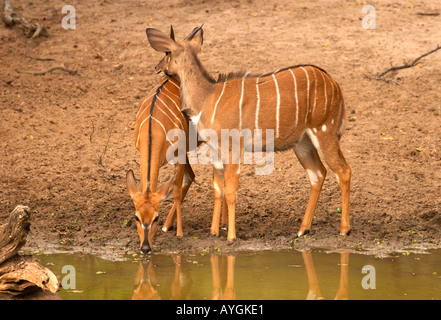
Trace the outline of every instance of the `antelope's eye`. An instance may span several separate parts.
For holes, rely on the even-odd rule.
[[[135,215],[135,220],[139,222],[140,222],[140,221],[137,215]]]
[[[159,214],[158,216],[156,216],[154,220],[153,221],[153,222],[157,222],[159,218]]]

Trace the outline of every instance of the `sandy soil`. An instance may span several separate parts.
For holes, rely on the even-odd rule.
[[[237,241],[231,245],[226,242],[226,231],[222,231],[219,240],[209,237],[212,207],[211,167],[194,165],[198,183],[192,186],[183,207],[184,238],[178,240],[172,232],[164,234],[158,228],[155,249],[163,251],[265,249],[320,247],[338,249],[347,248],[383,252],[438,247],[441,243],[441,50],[422,59],[417,66],[387,75],[402,85],[365,79],[363,75],[374,75],[394,65],[401,65],[436,47],[441,37],[441,15],[420,15],[441,11],[440,1],[381,1],[376,4],[376,30],[362,29],[363,3],[352,1],[233,1],[175,0],[154,2],[113,0],[95,1],[69,1],[77,10],[76,30],[64,30],[61,26],[63,0],[31,2],[15,0],[16,12],[49,27],[50,36],[29,40],[19,28],[0,27],[0,220],[5,219],[17,204],[24,204],[33,208],[32,229],[26,249],[49,252],[58,249],[104,252],[137,251],[138,243],[132,202],[125,188],[125,171],[133,168],[139,178],[139,158],[133,142],[134,121],[139,101],[161,78],[154,73],[154,67],[162,55],[151,49],[145,35],[145,27],[153,27],[166,31],[174,24],[177,39],[182,39],[196,26],[204,22],[204,46],[200,58],[212,74],[241,70],[262,73],[297,64],[314,64],[322,67],[338,81],[344,92],[348,118],[346,131],[342,139],[342,149],[353,171],[351,198],[351,236],[338,236],[340,217],[340,193],[334,175],[329,171],[317,208],[310,235],[295,240],[308,198],[310,183],[292,151],[275,154],[275,172],[268,176],[255,176],[253,165],[243,166],[237,201]],[[40,71],[61,63],[78,70],[80,77],[58,70],[39,77],[22,71]],[[160,225],[164,222],[171,203],[166,201],[161,210]],[[172,166],[162,170],[162,181],[171,174]],[[56,61],[40,61],[29,57],[52,58]]]

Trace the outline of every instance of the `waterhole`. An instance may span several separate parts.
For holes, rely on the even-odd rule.
[[[58,293],[62,299],[160,299],[164,300],[177,299],[186,300],[235,299],[248,300],[275,299],[279,300],[304,299],[441,299],[441,250],[434,250],[426,254],[399,254],[386,258],[377,258],[369,255],[349,253],[328,253],[323,250],[303,251],[288,251],[239,252],[234,254],[206,253],[176,255],[154,254],[145,258],[140,256],[130,257],[121,261],[108,261],[93,255],[73,254],[54,254],[38,256],[38,261],[58,275],[63,286]]]

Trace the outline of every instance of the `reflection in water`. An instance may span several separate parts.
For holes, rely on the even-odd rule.
[[[112,261],[101,259],[94,255],[71,254],[38,255],[40,264],[47,266],[57,274],[61,280],[67,275],[61,271],[66,264],[75,267],[76,287],[60,289],[59,295],[64,299],[190,299],[194,300],[225,299],[255,300],[270,299],[396,299],[441,299],[441,250],[436,250],[429,254],[397,255],[393,257],[380,259],[371,256],[351,253],[351,262],[349,266],[349,253],[329,253],[317,251],[292,251],[239,252],[234,255],[222,254],[200,254],[176,255],[153,254],[148,257],[150,261],[134,261],[130,259],[119,261]],[[376,289],[372,290],[363,286],[363,280],[369,275],[362,271],[367,265],[375,269],[375,277]]]
[[[302,251],[302,256],[305,266],[307,272],[308,282],[308,292],[306,298],[308,300],[320,300],[325,299],[321,292],[318,278],[316,272],[313,260],[311,251]],[[349,260],[349,253],[347,252],[345,253],[340,253],[340,278],[339,285],[335,299],[338,300],[348,300],[348,282]]]
[[[132,300],[160,300],[161,298],[157,290],[158,282],[155,270],[152,261],[144,261],[139,261],[139,264],[135,279],[135,286]],[[171,255],[175,266],[174,277],[171,286],[171,300],[181,300],[186,299],[186,295],[190,291],[192,284],[191,278],[187,270],[182,265],[182,259],[180,255]]]
[[[221,255],[211,254],[210,258],[212,282],[211,300],[235,300],[235,287],[234,280],[236,255]],[[140,261],[135,279],[135,287],[132,300],[157,300],[161,299],[157,290],[158,282],[153,262],[151,261]],[[191,288],[192,282],[189,271],[183,265],[183,258],[179,255],[171,255],[175,266],[174,275],[171,285],[171,300],[184,300]],[[307,300],[320,300],[325,299],[321,291],[311,251],[303,251],[302,256],[307,274],[308,282],[308,291],[306,297]],[[335,299],[338,300],[348,300],[348,281],[349,259],[349,253],[340,253],[340,278],[339,285]],[[220,267],[218,261],[221,260]]]
[[[156,274],[154,270],[153,266],[150,261],[140,261],[139,264],[135,279],[135,287],[132,299],[135,300],[159,300],[160,298],[159,294],[156,288],[157,286],[157,281]]]
[[[221,287],[221,280],[219,269],[219,255],[211,255],[210,259],[212,274],[212,280],[213,286],[212,291],[211,300],[235,300],[234,279],[234,269],[235,261],[236,257],[234,255],[222,256],[221,258],[222,262],[221,263],[222,279],[227,278],[222,283],[225,283],[223,287]]]

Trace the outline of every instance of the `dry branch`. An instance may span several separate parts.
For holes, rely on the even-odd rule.
[[[17,206],[11,213],[8,223],[0,227],[0,265],[6,260],[17,254],[20,249],[26,242],[26,237],[29,231],[30,223],[29,221],[30,217],[30,211],[29,207],[23,206]]]
[[[39,61],[55,61],[55,59],[51,58],[43,58],[35,57],[27,55],[25,56],[28,58],[33,59]]]
[[[28,234],[30,225],[30,211],[29,207],[19,205],[11,213],[8,223],[0,227],[0,294],[5,294],[9,296],[16,296],[25,294],[37,288],[55,293],[59,288],[59,283],[57,278],[53,272],[27,257],[19,256],[18,252],[22,246],[26,243],[26,238]]]
[[[8,27],[11,27],[17,24],[21,25],[31,38],[34,39],[41,35],[48,35],[47,29],[43,25],[39,25],[28,21],[22,17],[18,17],[15,12],[14,7],[10,0],[4,0],[3,13],[3,20]]]
[[[403,65],[399,66],[392,66],[392,67],[377,75],[378,78],[380,78],[384,76],[386,74],[392,71],[404,69],[414,67],[420,59],[427,56],[428,55],[435,52],[440,49],[441,49],[441,46],[439,45],[434,49],[421,55],[415,59],[410,63],[407,63]]]
[[[112,134],[112,128],[111,126],[109,127],[107,140],[103,151],[101,155],[100,155],[96,152],[95,145],[93,140],[93,136],[95,132],[95,125],[93,121],[91,121],[92,129],[92,131],[89,136],[91,147],[93,152],[95,156],[98,160],[98,165],[108,173],[112,178],[116,177],[125,178],[125,176],[112,173],[111,169],[108,169],[104,164],[104,158],[106,154],[108,147],[109,142]]]
[[[14,256],[13,258],[0,265],[0,293],[15,296],[25,294],[35,289],[36,287],[54,293],[58,291],[59,287],[59,283],[55,274],[47,268],[42,266],[36,262],[20,256]]]
[[[393,79],[388,79],[383,77],[390,72],[399,70],[413,67],[417,65],[418,61],[427,56],[441,49],[441,48],[440,44],[434,49],[429,51],[419,56],[410,63],[407,63],[403,65],[399,66],[392,66],[384,71],[375,76],[372,76],[364,75],[365,78],[368,79],[378,80],[388,82],[386,83],[392,82],[400,86],[403,86],[399,82]]]
[[[46,70],[37,72],[27,71],[22,71],[16,70],[17,72],[22,73],[30,74],[35,75],[44,75],[47,73],[57,70],[61,70],[66,72],[72,75],[81,75],[78,70],[76,70],[70,69],[63,65],[57,65],[59,66],[54,66],[49,68]]]
[[[438,12],[417,12],[417,15],[424,16],[438,16],[441,14]]]

